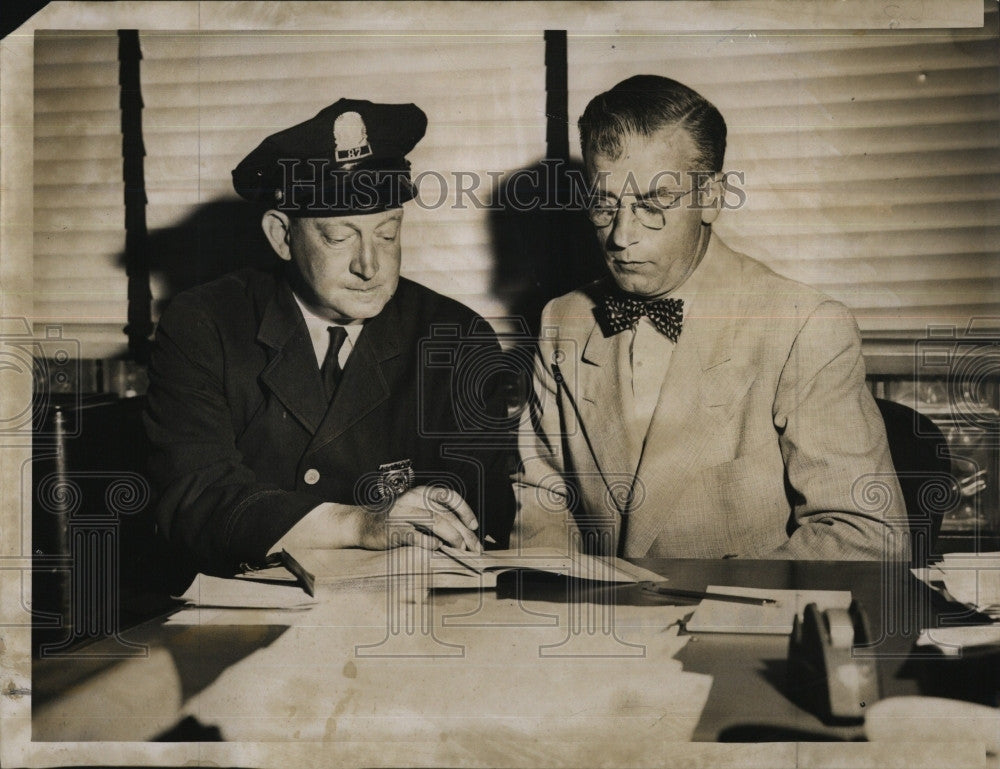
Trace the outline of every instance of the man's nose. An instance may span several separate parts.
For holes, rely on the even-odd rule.
[[[358,251],[351,263],[351,272],[357,276],[365,280],[371,280],[377,274],[379,266],[376,251],[374,247],[373,238],[363,236]]]
[[[608,247],[612,250],[624,250],[637,242],[637,229],[639,225],[630,204],[626,203],[619,206],[612,223],[612,228],[607,241]]]

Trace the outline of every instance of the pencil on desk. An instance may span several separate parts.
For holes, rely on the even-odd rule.
[[[701,600],[713,600],[765,606],[766,605],[776,605],[778,601],[772,598],[734,595],[682,589],[669,587],[650,582],[642,584],[643,589],[660,595]]]

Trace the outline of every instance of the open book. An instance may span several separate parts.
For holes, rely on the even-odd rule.
[[[542,572],[610,584],[628,584],[662,577],[617,558],[602,558],[579,553],[567,554],[551,548],[526,548],[519,550],[488,551],[480,554],[448,547],[433,551],[416,547],[402,547],[383,551],[355,549],[308,549],[299,551],[294,558],[296,569],[308,573],[310,586],[318,597],[326,589],[349,586],[382,590],[391,577],[412,578],[415,587],[433,589],[493,589],[499,574],[515,570]],[[315,603],[317,599],[306,593],[302,579],[283,565],[241,573],[232,579],[200,575],[180,599],[192,606],[220,608],[303,609]]]
[[[479,553],[443,546],[438,550],[432,551],[416,547],[404,547],[383,551],[343,550],[305,550],[297,556],[301,565],[314,576],[317,585],[333,585],[367,579],[415,575],[426,576],[430,588],[494,588],[499,573],[515,570],[530,570],[607,583],[632,583],[649,578],[649,573],[617,558],[601,558],[579,553],[567,553],[551,548],[525,548],[518,550],[496,550]]]
[[[582,553],[567,554],[552,548],[525,548],[518,550],[488,551],[479,554],[444,546],[438,552],[455,561],[450,565],[432,555],[432,587],[495,587],[498,574],[514,570],[540,571],[580,579],[606,583],[634,583],[647,578],[649,573],[619,559],[590,556]]]

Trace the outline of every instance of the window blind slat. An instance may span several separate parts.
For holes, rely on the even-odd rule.
[[[772,209],[765,212],[745,210],[737,212],[739,228],[746,236],[765,235],[773,230],[789,233],[827,233],[866,232],[871,230],[911,232],[915,234],[924,229],[940,229],[942,225],[959,230],[978,226],[985,221],[997,221],[1000,214],[1000,201],[987,201],[969,201],[923,205],[896,205],[888,200],[881,206],[856,206],[845,204],[839,207],[826,206],[819,210],[813,207]]]
[[[913,257],[915,262],[928,255],[934,256],[947,253],[976,253],[984,251],[995,253],[996,243],[1000,241],[1000,226],[985,227],[979,226],[959,230],[939,228],[923,230],[918,238],[900,238],[899,233],[886,231],[843,233],[836,235],[817,233],[804,234],[775,231],[758,238],[748,238],[733,228],[727,228],[724,236],[736,247],[737,242],[748,253],[755,254],[759,258],[814,261],[821,270],[822,265],[843,258],[858,258]]]
[[[82,184],[112,183],[121,181],[121,158],[109,158],[93,157],[78,159],[69,154],[64,158],[60,159],[36,161],[34,165],[35,174],[47,179],[70,179]],[[66,153],[70,152],[67,146]]]
[[[935,125],[843,128],[833,129],[804,123],[792,126],[775,126],[770,130],[765,126],[758,126],[755,131],[746,133],[733,142],[733,146],[742,150],[749,157],[759,159],[844,157],[844,147],[854,148],[853,155],[867,156],[880,147],[891,147],[894,154],[969,149],[993,149],[1000,146],[1000,138],[991,130],[997,127],[995,119],[982,121]]]
[[[63,88],[40,90],[35,94],[35,109],[43,112],[74,112],[87,113],[117,110],[119,101],[117,91],[106,86],[98,87]],[[113,75],[109,77],[109,81],[116,84],[117,76],[117,64]]]
[[[145,143],[149,153],[165,157],[186,157],[193,151],[222,158],[219,162],[225,164],[242,159],[243,155],[233,149],[235,144],[251,146],[259,139],[260,129],[250,128],[230,129],[207,125],[201,125],[196,136],[190,129],[160,130],[149,136]],[[459,149],[484,151],[498,147],[511,151],[519,145],[518,132],[529,133],[535,131],[540,123],[528,125],[471,125],[461,126],[437,125],[429,128],[427,134],[415,151],[426,153],[429,149],[454,150]]]
[[[76,157],[98,158],[120,158],[121,154],[120,138],[103,135],[77,137],[74,141],[75,156],[66,157],[67,145],[64,137],[58,137],[44,136],[37,139],[34,144],[34,162],[45,161],[65,162]]]
[[[104,251],[84,251],[71,255],[63,253],[39,253],[35,255],[36,273],[50,275],[55,274],[59,276],[56,280],[68,279],[87,278],[94,275],[99,275],[111,269],[121,269],[121,257],[116,249]],[[52,278],[36,278],[36,280],[52,280]]]
[[[92,329],[100,328],[102,333],[93,335],[90,340],[93,344],[82,347],[81,358],[104,358],[122,350],[113,340],[121,335],[127,310],[127,298],[109,295],[90,301],[83,297],[37,293],[34,303],[34,322],[37,329],[44,329],[45,325],[55,324],[64,326],[64,338],[76,337],[78,327],[82,326]]]
[[[786,183],[785,177],[796,179],[807,177],[813,180],[822,180],[833,184],[848,181],[870,181],[903,178],[924,178],[968,174],[997,173],[1000,168],[1000,154],[994,150],[938,150],[915,153],[897,153],[882,147],[883,152],[869,155],[846,148],[845,152],[851,152],[840,157],[806,158],[797,159],[796,168],[776,160],[735,157],[726,161],[727,169],[744,171],[748,182],[754,179],[754,185],[762,187]]]
[[[337,69],[331,71],[331,76],[352,75],[360,71],[400,74],[399,55],[407,57],[407,72],[441,73],[444,63],[453,62],[463,66],[472,61],[490,60],[496,52],[540,52],[537,33],[486,35],[432,33],[338,32],[331,30],[322,30],[312,34],[255,31],[244,34],[167,33],[151,31],[143,32],[143,49],[149,59],[177,69],[179,75],[175,80],[188,80],[199,66],[208,67],[214,72],[239,72],[245,77],[247,56],[262,61],[285,61],[290,64],[286,72],[294,73],[320,65],[328,65],[330,52],[337,54]],[[514,61],[505,57],[496,66],[514,66]]]
[[[727,110],[726,121],[735,136],[780,130],[797,131],[802,126],[858,128],[875,128],[887,126],[911,126],[995,120],[997,112],[997,99],[994,94],[958,94],[890,102],[892,108],[888,110],[882,101],[816,104],[804,103],[775,107],[761,108],[750,106]]]
[[[589,78],[598,75],[607,60],[627,56],[636,71],[669,72],[693,67],[692,58],[701,55],[711,59],[712,65],[700,78],[705,84],[733,84],[726,74],[738,68],[744,82],[756,84],[785,81],[790,73],[796,73],[796,80],[813,82],[837,79],[850,84],[849,78],[948,71],[980,66],[994,44],[988,35],[981,35],[958,45],[951,39],[935,38],[884,45],[885,37],[874,39],[866,46],[847,47],[843,35],[833,37],[838,48],[825,50],[802,50],[802,37],[784,38],[765,35],[750,40],[744,39],[725,45],[710,37],[700,41],[682,38],[673,50],[657,38],[622,39],[618,37],[602,39],[572,38],[580,53],[580,76]],[[902,55],[900,49],[920,45],[920,58]],[[683,55],[673,55],[676,50],[683,51]]]
[[[120,130],[120,115],[116,102],[112,107],[109,103],[107,108],[83,112],[77,111],[60,110],[58,101],[47,105],[42,101],[36,99],[35,128],[36,139],[42,137],[64,137],[75,139],[81,136],[108,135]],[[47,110],[41,113],[40,109]]]
[[[53,231],[73,230],[105,228],[114,231],[121,230],[121,211],[119,206],[115,205],[100,207],[96,205],[84,208],[35,209],[34,215],[35,229],[37,233],[45,233]]]
[[[199,126],[208,131],[231,131],[262,132],[261,138],[282,128],[290,114],[305,120],[318,112],[322,104],[316,97],[320,94],[329,94],[332,101],[346,93],[352,99],[357,94],[385,92],[384,83],[373,82],[367,91],[352,80],[337,92],[325,81],[306,84],[299,81],[274,85],[282,94],[281,104],[261,104],[247,115],[246,105],[259,97],[260,87],[253,84],[242,85],[238,88],[225,88],[213,96],[194,86],[149,88],[144,91],[150,126],[158,130],[188,130]],[[538,88],[507,93],[473,90],[462,93],[450,91],[421,95],[421,108],[429,115],[437,116],[441,126],[456,126],[474,128],[544,124],[544,100],[539,101]],[[396,93],[393,98],[401,101],[410,97],[404,93]],[[501,97],[503,103],[498,107],[497,102]]]
[[[36,258],[45,255],[58,256],[68,259],[75,258],[78,254],[97,253],[121,253],[124,248],[124,232],[119,228],[101,230],[93,229],[70,232],[66,231],[36,232],[34,239],[34,251]],[[110,269],[104,273],[104,277],[109,280],[111,285],[118,285],[121,277],[118,272]],[[36,269],[36,278],[45,278],[45,274],[39,275]]]
[[[870,312],[863,310],[856,311],[856,316],[860,327],[866,331],[868,338],[882,340],[902,337],[899,332],[900,328],[913,329],[918,337],[926,333],[928,326],[953,326],[959,336],[963,333],[972,318],[992,319],[996,317],[996,302],[989,302],[980,304],[932,305],[916,308],[906,308],[891,310],[883,308]]]
[[[113,182],[81,183],[70,187],[59,183],[47,184],[35,184],[36,197],[34,203],[35,212],[51,209],[79,208],[115,206],[121,202],[122,194],[120,181]]]
[[[44,69],[51,66],[68,65],[75,67],[91,64],[108,65],[108,51],[113,48],[117,54],[117,35],[114,31],[100,30],[47,30],[35,36],[36,69]]]
[[[36,89],[53,90],[76,90],[91,89],[98,93],[102,92],[108,82],[116,82],[118,75],[118,66],[116,61],[101,61],[41,65],[36,67],[34,73]]]
[[[747,197],[747,207],[757,211],[801,205],[823,209],[850,206],[884,206],[887,200],[892,200],[892,206],[953,201],[996,201],[996,193],[994,176],[987,171],[979,175],[947,176],[913,179],[895,178],[851,185],[849,199],[845,200],[844,191],[840,185],[831,185],[809,180],[792,182],[754,191],[753,197]],[[735,201],[733,193],[729,193],[728,198]]]
[[[929,281],[937,280],[941,274],[946,273],[956,279],[979,279],[987,282],[1000,280],[1000,262],[993,254],[986,252],[956,254],[928,255],[915,264],[909,256],[858,258],[845,258],[831,255],[831,258],[838,259],[838,268],[858,281],[878,280],[888,283],[910,280]],[[817,284],[830,278],[824,266],[800,259],[788,260],[774,258],[769,261],[773,267],[784,274],[810,284]]]
[[[511,82],[525,79],[524,70],[509,58],[506,67],[511,79],[488,80],[503,66],[491,62],[480,45],[407,48],[404,44],[381,41],[382,56],[372,59],[370,50],[341,51],[334,76],[356,82],[360,93],[377,80],[401,75],[400,60],[406,59],[406,78],[417,79],[426,75],[431,82],[424,86],[429,94],[444,92],[449,81],[459,88],[474,90],[475,83],[488,90],[506,90]],[[197,59],[156,59],[147,82],[153,87],[180,82],[195,82],[202,88],[229,90],[242,84],[284,82],[289,79],[287,72],[300,73],[300,82],[316,84],[329,79],[330,54],[322,51],[306,52],[299,51],[263,56],[251,54],[265,66],[258,68],[255,79],[253,69],[246,67],[246,56],[234,55],[222,57],[201,56]],[[506,45],[506,54],[516,56],[520,52],[530,57],[538,50],[534,40]],[[459,69],[442,83],[440,75],[452,68]],[[149,56],[156,56],[156,52],[146,45]],[[50,75],[56,83],[60,73],[54,72]],[[204,76],[210,69],[212,78]]]

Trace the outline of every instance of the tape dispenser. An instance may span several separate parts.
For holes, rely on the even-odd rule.
[[[865,708],[879,699],[879,686],[874,658],[854,656],[854,647],[871,642],[867,619],[857,601],[852,601],[848,609],[829,609],[821,612],[816,603],[807,604],[801,617],[796,616],[789,644],[788,674],[792,694],[808,709],[824,720],[854,721],[863,719]]]

